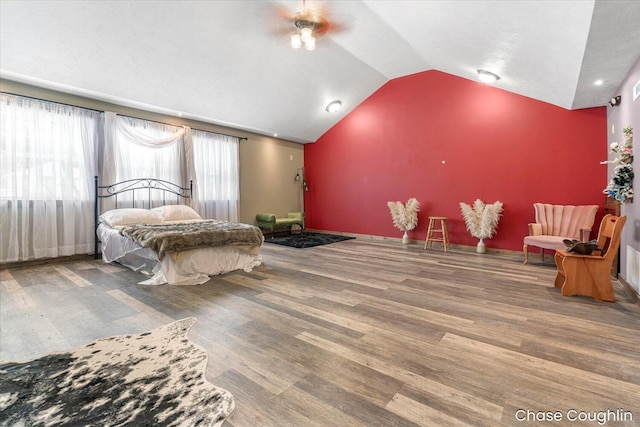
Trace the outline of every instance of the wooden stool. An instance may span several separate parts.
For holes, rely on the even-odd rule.
[[[432,242],[442,242],[444,247],[444,251],[446,252],[448,248],[449,244],[447,225],[446,226],[447,217],[443,217],[429,216],[429,224],[426,238],[424,247],[425,251],[430,246]],[[436,230],[435,226],[436,221],[440,221],[440,228]],[[442,237],[433,237],[434,233],[440,233]]]

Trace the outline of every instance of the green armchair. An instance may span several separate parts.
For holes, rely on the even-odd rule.
[[[265,229],[270,230],[272,237],[275,228],[282,227],[288,227],[291,234],[293,225],[299,225],[301,229],[304,229],[304,222],[305,216],[304,212],[288,212],[285,218],[276,218],[275,214],[265,213],[260,213],[256,215],[256,220],[260,228],[264,231]]]

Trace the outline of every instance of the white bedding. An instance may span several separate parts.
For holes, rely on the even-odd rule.
[[[248,272],[263,262],[258,248],[238,246],[223,246],[195,249],[179,252],[166,254],[163,260],[159,260],[155,251],[142,247],[130,239],[120,234],[117,228],[110,227],[102,223],[98,225],[97,234],[102,243],[102,256],[105,263],[117,262],[133,270],[152,277],[139,283],[149,285],[158,285],[168,283],[174,285],[191,285],[202,284],[209,280],[209,276],[216,275],[240,269]]]

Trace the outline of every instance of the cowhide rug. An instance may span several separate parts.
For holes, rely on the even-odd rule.
[[[235,407],[231,393],[208,383],[204,374],[207,363],[207,353],[189,341],[186,335],[197,319],[187,318],[145,333],[104,338],[70,351],[52,353],[24,363],[0,361],[0,426],[221,426]]]

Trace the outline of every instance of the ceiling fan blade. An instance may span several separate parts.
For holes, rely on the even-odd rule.
[[[332,18],[330,11],[325,2],[317,1],[300,2],[300,8],[296,10],[291,10],[281,5],[276,4],[272,4],[271,13],[273,18],[270,28],[272,33],[278,36],[284,36],[294,34],[297,30],[296,23],[305,22],[313,23],[314,36],[319,37],[329,33],[338,33],[348,30],[348,25],[343,22]]]

